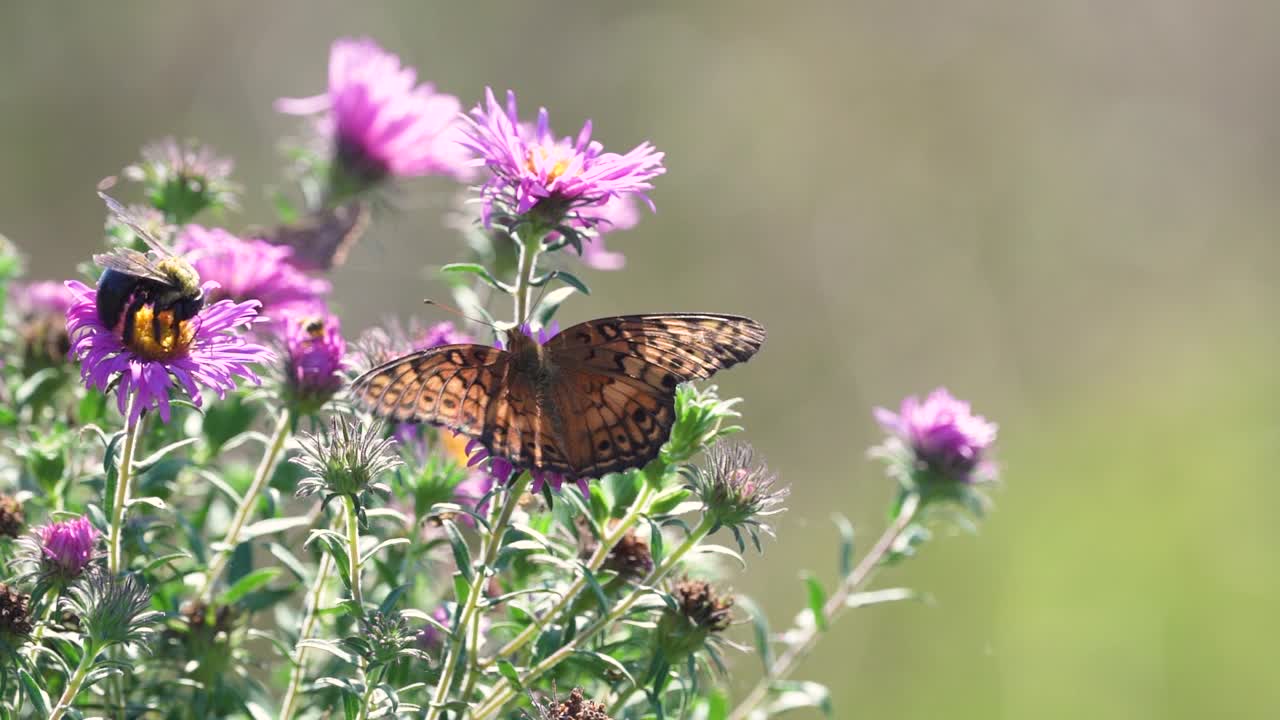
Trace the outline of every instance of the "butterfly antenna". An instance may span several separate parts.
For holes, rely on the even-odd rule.
[[[493,322],[483,319],[479,319],[468,316],[464,312],[457,308],[428,298],[423,300],[424,304],[435,306],[460,317],[465,320],[489,327],[495,331],[499,329]]]
[[[175,254],[143,227],[136,217],[117,201],[103,191],[113,186],[115,181],[115,177],[108,177],[99,183],[98,196],[103,200],[111,214],[127,226],[149,247],[163,257],[174,257]]]

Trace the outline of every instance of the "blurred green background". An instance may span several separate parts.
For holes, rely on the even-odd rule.
[[[622,311],[713,310],[750,314],[768,326],[771,340],[756,361],[722,376],[722,389],[746,396],[748,435],[795,490],[777,540],[734,586],[759,598],[781,627],[803,603],[800,567],[834,578],[837,535],[827,517],[838,509],[856,520],[865,545],[879,530],[891,489],[863,452],[880,438],[869,408],[944,384],[1000,424],[1005,486],[979,536],[939,537],[918,560],[882,575],[881,584],[908,584],[932,594],[935,603],[865,609],[838,624],[800,675],[832,685],[838,718],[1256,718],[1280,716],[1277,595],[1280,590],[1277,381],[1277,232],[1280,228],[1280,4],[1183,0],[1124,2],[721,2],[698,3],[201,3],[5,3],[0,21],[0,230],[30,253],[33,278],[63,278],[98,245],[103,214],[93,185],[136,158],[139,145],[166,134],[199,137],[238,159],[236,179],[249,187],[244,213],[226,218],[232,229],[270,221],[262,186],[279,182],[278,140],[297,126],[271,110],[272,99],[322,91],[328,44],[338,35],[369,34],[470,106],[486,86],[516,89],[529,112],[544,104],[562,134],[593,117],[598,137],[616,151],[648,138],[669,155],[654,197],[660,212],[609,241],[630,260],[625,273],[584,272],[595,293],[566,307],[562,322]],[[421,267],[453,260],[460,245],[439,221],[455,190],[447,181],[410,182],[335,279],[344,322],[352,332],[391,313],[421,313],[420,298],[444,294]],[[743,655],[733,665],[739,684],[754,679],[759,663]]]

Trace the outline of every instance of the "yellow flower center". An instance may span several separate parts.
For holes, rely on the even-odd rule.
[[[537,146],[529,149],[526,160],[526,167],[531,173],[538,174],[541,167],[545,167],[554,154],[559,156],[546,174],[547,181],[552,182],[562,176],[569,166],[569,159],[562,148],[556,147],[548,148],[544,146]]]
[[[126,344],[132,351],[149,360],[166,361],[186,354],[195,337],[195,325],[191,320],[175,321],[174,310],[164,310],[157,312],[153,305],[144,305],[134,313],[132,335],[124,339]]]

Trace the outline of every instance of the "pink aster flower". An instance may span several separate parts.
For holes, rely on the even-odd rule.
[[[461,344],[470,344],[476,342],[471,336],[457,329],[453,323],[448,321],[442,321],[427,328],[414,343],[414,350],[422,350],[446,345]]]
[[[341,333],[339,318],[322,311],[318,314],[304,313],[290,313],[285,316],[283,333],[285,361],[285,392],[304,414],[317,410],[342,388],[343,380],[341,373],[345,366],[346,343]]]
[[[52,281],[40,281],[27,283],[15,283],[10,288],[11,305],[20,317],[27,319],[50,314],[64,315],[74,300],[73,294],[62,282]]]
[[[211,302],[226,298],[240,302],[255,300],[261,304],[263,314],[272,319],[287,312],[315,312],[331,289],[328,281],[307,275],[290,262],[293,251],[291,247],[276,245],[257,239],[242,239],[220,228],[205,228],[198,225],[186,225],[177,241],[175,251],[188,259],[203,280],[216,282],[219,287],[206,298]]]
[[[997,425],[971,412],[970,405],[955,398],[944,388],[938,388],[922,402],[915,396],[906,397],[897,414],[883,408],[876,408],[874,414],[880,425],[911,453],[917,463],[947,478],[967,483],[993,475],[993,470],[985,460],[984,454],[996,439]]]
[[[465,176],[470,170],[469,156],[459,143],[461,136],[458,123],[461,104],[455,96],[437,92],[431,83],[418,84],[415,69],[403,66],[399,58],[367,38],[340,38],[331,45],[327,94],[303,99],[282,98],[276,102],[276,110],[289,114],[323,113],[319,125],[322,133],[332,138],[336,162],[349,176],[371,184],[387,176],[404,177],[431,175]]]
[[[157,312],[153,306],[143,304],[135,319],[135,327],[147,328],[158,322],[165,335],[158,339],[148,332],[136,332],[128,342],[101,321],[97,307],[97,291],[75,280],[65,283],[76,298],[67,312],[67,331],[71,341],[71,355],[81,363],[81,379],[86,385],[105,391],[116,386],[118,408],[132,426],[145,409],[156,409],[166,424],[170,418],[170,393],[176,383],[198,407],[201,403],[201,388],[208,388],[221,397],[235,388],[237,376],[261,384],[251,366],[273,359],[267,348],[247,342],[236,330],[249,327],[258,317],[258,301],[238,303],[226,299],[203,307],[195,317],[173,324],[172,313]],[[206,295],[218,289],[216,283],[204,283]]]
[[[604,152],[602,144],[591,140],[592,124],[587,120],[577,138],[557,138],[551,133],[547,109],[541,108],[532,134],[522,130],[518,114],[515,93],[508,91],[506,108],[499,106],[491,89],[486,89],[486,103],[472,110],[463,144],[478,156],[476,164],[486,166],[491,174],[482,187],[482,218],[486,226],[490,225],[495,203],[499,205],[501,213],[521,216],[536,209],[544,222],[555,226],[573,210],[603,203],[614,197],[637,195],[653,208],[652,202],[642,193],[652,188],[650,180],[666,171],[662,164],[663,155],[646,142],[624,155]]]
[[[42,281],[29,283],[15,283],[9,287],[9,306],[13,309],[17,322],[16,327],[22,340],[24,368],[31,371],[44,367],[65,363],[70,344],[67,336],[65,315],[74,298],[70,291],[60,282]]]
[[[96,545],[101,533],[95,528],[87,517],[82,516],[74,519],[45,525],[36,529],[36,537],[38,541],[45,571],[56,574],[65,579],[78,577],[94,556]]]

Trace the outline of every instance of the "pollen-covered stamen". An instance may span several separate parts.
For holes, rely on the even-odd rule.
[[[543,176],[546,182],[551,183],[560,178],[569,167],[570,159],[565,150],[557,146],[549,147],[539,145],[529,148],[526,159],[526,167],[530,173]]]
[[[137,308],[132,319],[132,331],[122,338],[129,349],[148,360],[169,360],[186,355],[196,335],[195,319],[177,320],[173,309],[157,311],[154,305],[147,304]]]

